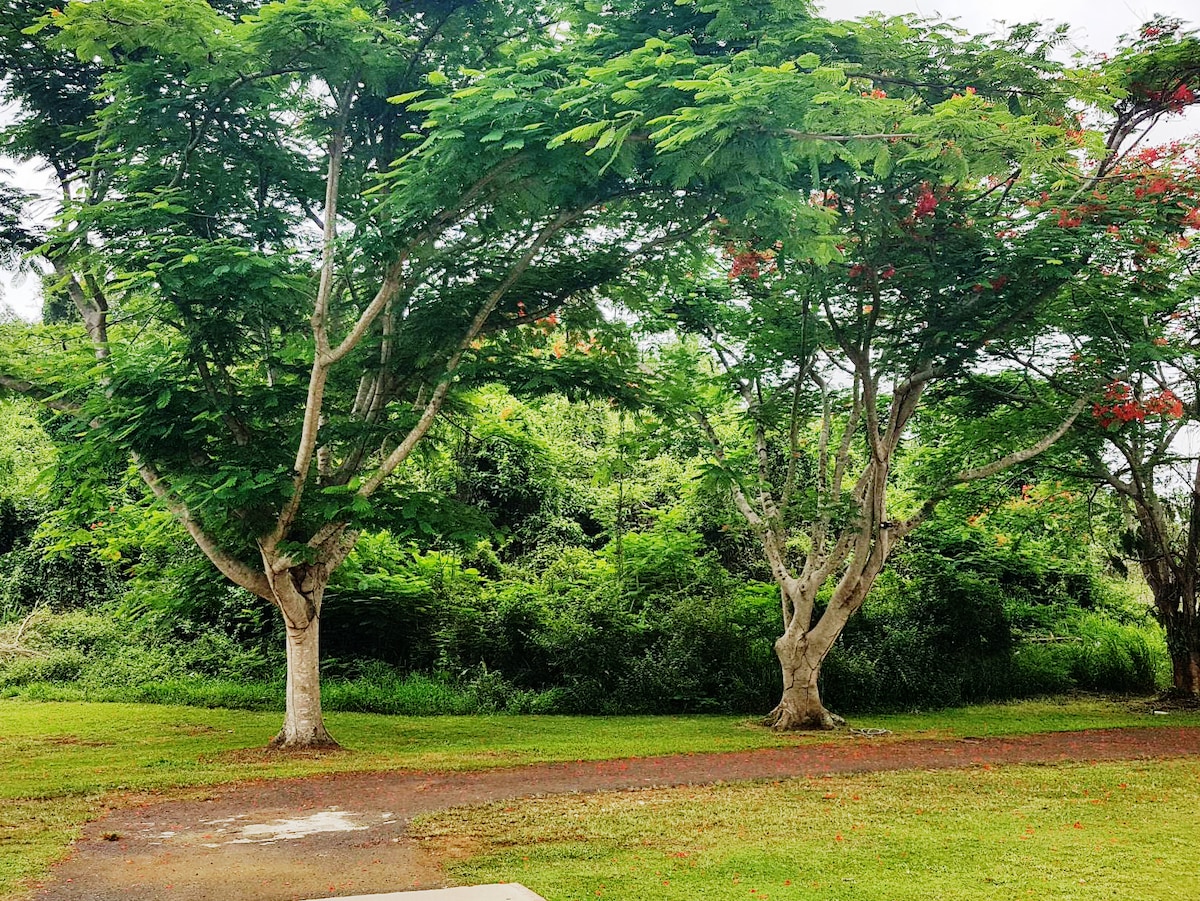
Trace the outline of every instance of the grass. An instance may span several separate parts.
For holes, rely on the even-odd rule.
[[[553,798],[446,812],[417,820],[412,829],[443,859],[460,857],[446,869],[459,882],[519,881],[551,901],[618,899],[790,901],[970,901],[1000,898],[1173,900],[1200,897],[1200,880],[1190,839],[1200,828],[1200,761],[1188,760],[1095,765],[1030,766],[890,774]]]
[[[395,769],[471,769],[549,761],[586,760],[778,746],[838,739],[829,735],[776,735],[741,718],[714,716],[636,717],[545,717],[499,716],[410,718],[336,712],[327,717],[331,731],[349,750],[317,755],[270,755],[259,751],[279,727],[280,713],[152,705],[9,701],[0,703],[0,898],[16,897],[23,882],[41,875],[83,825],[109,806],[146,792],[179,794],[223,782],[332,772]],[[900,737],[1005,735],[1066,729],[1148,725],[1200,725],[1200,713],[1148,714],[1144,703],[1076,698],[973,707],[930,714],[863,717],[852,725],[890,729]]]

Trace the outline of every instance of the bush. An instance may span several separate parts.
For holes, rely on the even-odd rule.
[[[88,659],[84,653],[76,648],[57,649],[42,656],[22,657],[6,662],[0,662],[0,689],[16,688],[39,682],[74,682],[80,678]]]
[[[1150,692],[1160,685],[1167,655],[1161,631],[1148,617],[1148,609],[1120,587],[1077,572],[1057,572],[1040,560],[1013,555],[981,558],[976,549],[960,549],[957,559],[919,547],[903,556],[898,567],[882,575],[862,611],[852,619],[827,660],[822,673],[822,697],[831,708],[847,713],[928,708],[1084,690],[1114,692]]]
[[[94,611],[75,611],[59,614],[44,610],[29,621],[22,642],[31,654],[0,659],[0,689],[13,689],[40,684],[74,683],[81,695],[97,699],[136,700],[145,697],[160,698],[175,703],[192,703],[181,699],[212,694],[211,685],[202,692],[181,687],[184,683],[225,683],[222,693],[229,694],[229,685],[256,685],[281,676],[279,664],[211,629],[196,630],[184,637],[164,633],[152,623],[130,618],[116,608]]]
[[[18,544],[0,558],[0,621],[21,616],[38,607],[45,607],[57,611],[96,608],[122,597],[125,586],[115,566],[105,563],[81,548],[64,553],[47,556],[41,546],[35,544]]]
[[[1087,617],[1078,630],[1080,639],[1072,660],[1071,675],[1078,687],[1086,690],[1129,693],[1154,691],[1161,663],[1167,659],[1161,635],[1150,628],[1119,624],[1099,617]]]
[[[541,556],[523,571],[475,550],[492,575],[488,579],[447,551],[421,550],[383,533],[365,536],[329,591],[321,620],[325,708],[410,715],[506,712],[587,713],[766,712],[777,700],[782,687],[773,645],[780,629],[778,591],[768,583],[734,580],[708,556],[695,535],[666,517],[647,530],[627,537],[621,552],[574,547]],[[1027,584],[1018,579],[1020,560],[976,568],[970,555],[958,560],[924,551],[882,576],[864,609],[852,619],[824,665],[821,685],[827,705],[843,713],[937,707],[1074,690],[1148,691],[1167,667],[1162,635],[1138,600],[1101,582],[1061,578],[1033,566]],[[40,615],[26,635],[35,656],[0,660],[0,695],[136,700],[272,709],[282,708],[284,663],[278,616],[248,595],[202,576],[208,564],[189,558],[159,568],[118,604]]]

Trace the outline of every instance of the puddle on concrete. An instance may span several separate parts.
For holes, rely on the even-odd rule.
[[[288,819],[278,819],[268,824],[255,824],[249,823],[242,825],[238,831],[239,837],[231,839],[227,843],[265,843],[283,840],[299,839],[318,833],[368,830],[370,826],[356,822],[362,815],[334,808],[307,816]]]

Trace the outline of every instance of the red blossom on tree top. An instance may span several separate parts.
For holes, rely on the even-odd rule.
[[[1180,84],[1176,89],[1167,99],[1168,107],[1174,112],[1180,112],[1187,106],[1196,102],[1196,95],[1188,85],[1184,84]]]
[[[921,192],[918,196],[913,215],[916,220],[933,214],[938,204],[938,199],[931,189],[928,183],[923,183],[921,187]]]
[[[773,271],[777,268],[774,262],[776,255],[774,250],[759,251],[749,246],[739,251],[734,245],[727,245],[725,249],[732,258],[732,264],[727,276],[731,280],[737,279],[743,275],[756,280],[760,278],[764,271]]]

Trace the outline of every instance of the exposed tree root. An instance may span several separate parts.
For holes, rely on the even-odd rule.
[[[831,712],[822,707],[802,712],[793,705],[781,702],[762,720],[763,724],[775,731],[832,730],[845,726],[845,719]]]
[[[289,739],[285,730],[281,730],[268,744],[268,750],[281,752],[302,751],[324,751],[341,750],[341,747],[323,728],[315,735],[304,737],[293,737]]]

